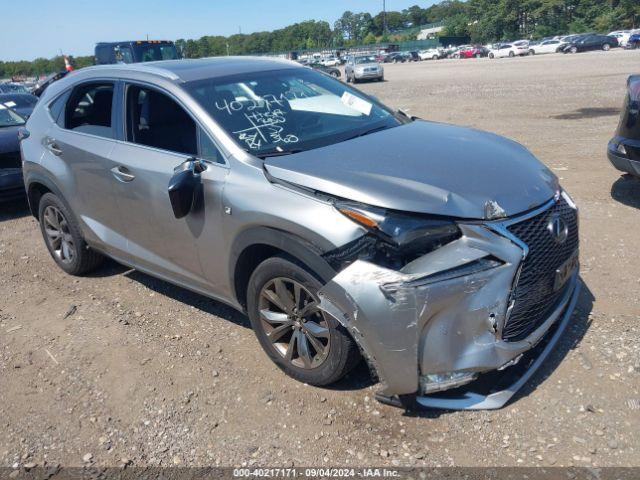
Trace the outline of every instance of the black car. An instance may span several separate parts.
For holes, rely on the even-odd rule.
[[[66,76],[69,72],[67,70],[63,70],[49,75],[43,79],[37,82],[32,92],[33,95],[40,97],[45,90],[48,86]]]
[[[331,76],[335,78],[339,78],[341,77],[341,73],[339,69],[338,68],[325,66],[321,64],[317,63],[311,63],[306,65],[314,69],[322,72]]]
[[[596,34],[588,34],[573,39],[561,50],[565,53],[575,53],[592,50],[603,50],[607,51],[614,47],[618,47],[619,45],[618,39],[612,36]]]
[[[621,171],[640,177],[640,75],[636,75],[629,78],[627,84],[627,94],[619,125],[615,137],[609,142],[608,149],[608,158],[615,168]]]
[[[38,97],[27,93],[10,93],[6,94],[0,94],[0,104],[12,109],[23,117],[28,118],[31,114],[38,100]]]
[[[403,63],[407,61],[408,59],[405,53],[401,52],[393,52],[385,57],[384,62],[385,63]]]
[[[0,104],[0,200],[10,200],[22,197],[25,191],[22,173],[22,165],[19,144],[19,131],[25,124],[25,119],[11,109]]]

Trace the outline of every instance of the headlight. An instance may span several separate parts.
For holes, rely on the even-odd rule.
[[[456,223],[451,220],[420,214],[410,214],[391,211],[385,209],[348,202],[338,202],[334,205],[341,213],[365,228],[378,239],[377,245],[379,254],[377,258],[379,264],[384,264],[394,268],[400,268],[412,261],[461,237],[461,232]]]

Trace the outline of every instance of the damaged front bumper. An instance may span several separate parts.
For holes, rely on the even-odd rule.
[[[383,384],[377,399],[398,405],[407,397],[426,407],[449,409],[492,409],[502,407],[533,374],[561,336],[575,306],[579,289],[579,275],[577,267],[567,277],[562,287],[562,294],[550,315],[521,341],[505,341],[502,334],[513,305],[513,292],[528,249],[502,229],[479,224],[460,225],[463,234],[461,238],[407,265],[400,271],[392,271],[359,259],[342,271],[320,290],[321,308],[349,330]],[[486,382],[488,372],[516,370],[516,364],[530,351],[535,353],[535,358],[526,358],[526,369],[519,368],[519,374],[508,383],[495,381],[494,388],[480,388],[475,392],[471,382],[479,376]],[[437,390],[449,390],[442,393],[431,393]],[[469,383],[465,389],[455,387]]]

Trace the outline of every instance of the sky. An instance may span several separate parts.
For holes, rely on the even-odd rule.
[[[1,0],[3,20],[0,30],[0,60],[31,60],[37,57],[51,58],[61,52],[77,56],[92,54],[95,42],[142,39],[147,38],[173,40],[180,38],[198,38],[204,35],[225,35],[271,30],[284,27],[292,23],[308,20],[324,20],[332,24],[346,10],[376,14],[382,10],[382,0],[137,0],[30,0],[26,10],[23,4],[14,0]],[[386,0],[386,10],[399,10],[418,4],[423,8],[436,2],[432,0]]]

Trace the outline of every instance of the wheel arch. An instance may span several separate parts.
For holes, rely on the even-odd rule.
[[[252,273],[261,262],[275,255],[284,254],[299,262],[317,276],[321,282],[326,283],[332,279],[337,272],[321,257],[323,252],[320,248],[297,236],[284,231],[269,227],[254,227],[242,232],[235,240],[230,251],[229,266],[229,275],[233,296],[242,307],[246,308],[247,302],[246,298],[248,283]]]
[[[28,202],[31,213],[34,218],[38,219],[39,209],[39,202],[43,195],[47,193],[54,193],[68,208],[68,204],[58,188],[53,181],[41,175],[33,174],[28,177],[26,183],[25,181]]]

